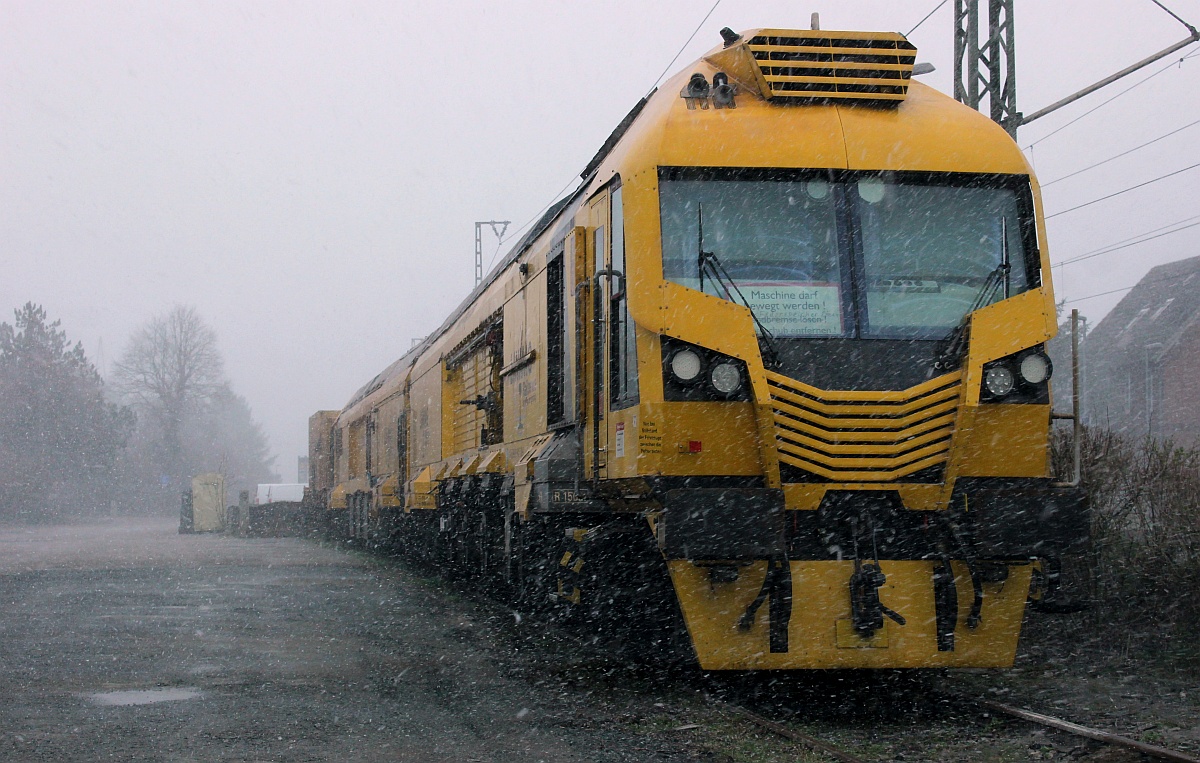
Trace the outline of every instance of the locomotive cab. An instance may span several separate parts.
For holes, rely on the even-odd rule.
[[[854,55],[893,74],[909,60],[899,36],[773,31],[748,32],[663,88],[679,97],[653,99],[640,118],[649,124],[614,163],[612,200],[625,208],[612,212],[610,272],[626,264],[612,307],[595,322],[600,338],[588,397],[598,404],[581,455],[600,494],[647,497],[662,508],[648,512],[703,668],[985,666],[1011,665],[1035,560],[1068,551],[1087,537],[1080,491],[1054,486],[1048,463],[1051,365],[1042,348],[1056,328],[1036,183],[1024,159],[1003,130],[976,113],[903,77],[907,92],[881,102],[876,91],[778,93],[737,69],[736,53],[750,55],[759,72],[780,72],[825,44],[843,61]],[[698,81],[740,83],[725,108],[698,108]],[[626,377],[625,357],[637,357],[638,403],[616,388]]]

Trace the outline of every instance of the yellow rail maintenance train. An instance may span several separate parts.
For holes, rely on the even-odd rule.
[[[1012,664],[1027,602],[1056,558],[1087,541],[1087,516],[1082,491],[1053,482],[1049,466],[1051,365],[1043,347],[1057,331],[1039,188],[1022,153],[1003,129],[974,111],[911,79],[916,49],[899,34],[768,29],[725,31],[722,44],[636,105],[587,166],[579,190],[553,206],[438,329],[360,390],[342,411],[320,411],[310,419],[311,502],[347,537],[389,544],[458,574],[503,583],[533,606],[556,606],[653,630],[650,608],[680,618],[700,667],[710,670],[849,668],[1004,667]]]

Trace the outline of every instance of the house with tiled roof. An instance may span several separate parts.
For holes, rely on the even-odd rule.
[[[1181,444],[1200,444],[1200,256],[1154,267],[1087,336],[1084,379],[1085,421],[1091,425],[1105,427],[1130,436],[1170,438]]]

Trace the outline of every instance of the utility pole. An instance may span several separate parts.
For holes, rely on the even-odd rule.
[[[1013,18],[1014,0],[986,0],[986,27],[980,24],[980,6],[985,0],[955,0],[955,49],[954,98],[978,111],[986,98],[991,119],[1001,125],[1015,140],[1018,127],[1053,112],[1199,40],[1200,34],[1196,28],[1165,7],[1157,0],[1151,0],[1187,29],[1188,36],[1176,43],[1027,116],[1017,111],[1015,56],[1015,32]]]
[[[511,221],[475,221],[475,285],[477,286],[482,282],[483,276],[482,243],[482,226],[488,225],[497,238],[498,246],[502,239]]]

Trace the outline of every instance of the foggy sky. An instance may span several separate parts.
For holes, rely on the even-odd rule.
[[[435,327],[473,286],[473,221],[498,218],[526,224],[573,179],[627,110],[648,90],[712,5],[711,0],[645,3],[579,2],[19,2],[0,0],[0,321],[26,301],[41,302],[107,375],[135,328],[176,304],[193,304],[218,333],[232,383],[267,429],[283,480],[294,480],[295,458],[306,451],[306,419],[315,410],[342,407],[356,389]],[[1016,0],[1019,108],[1027,114],[1185,37],[1185,29],[1147,0]],[[1200,119],[1198,54],[1027,150],[1044,183]],[[1049,220],[1051,259],[1057,262],[1198,213],[1199,169]],[[670,71],[682,69],[719,42],[719,28],[808,27],[810,12],[820,11],[822,28],[908,32],[938,2],[724,0]],[[1200,161],[1199,125],[1045,190],[1048,215]],[[1134,284],[1151,266],[1198,254],[1196,228],[1053,271],[1058,297],[1072,300]],[[952,2],[911,35],[921,60],[938,68],[921,80],[947,93],[952,88]],[[1166,65],[1165,60],[1020,131],[1025,147]],[[1124,292],[1070,303],[1096,322]],[[1166,4],[1193,24],[1200,24],[1200,0],[1171,0]],[[485,239],[485,261],[493,261],[494,239]]]

